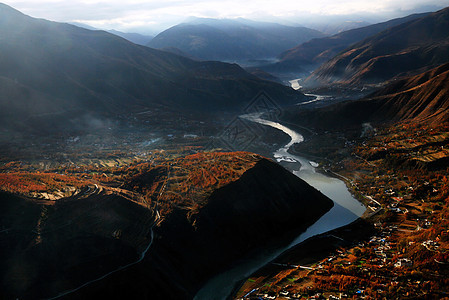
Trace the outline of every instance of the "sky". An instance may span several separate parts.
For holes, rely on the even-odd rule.
[[[83,23],[101,29],[113,29],[128,32],[133,32],[153,34],[184,21],[187,17],[228,18],[236,18],[241,17],[254,20],[277,21],[281,20],[299,24],[305,23],[313,17],[334,16],[348,16],[361,15],[381,21],[396,17],[404,16],[414,12],[434,11],[449,5],[449,0],[69,0],[16,0],[6,0],[5,4],[9,5],[30,16],[61,22],[74,22]]]

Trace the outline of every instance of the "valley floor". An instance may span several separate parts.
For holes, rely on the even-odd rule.
[[[449,124],[435,126],[403,125],[368,130],[363,138],[359,132],[325,132],[306,136],[306,142],[294,145],[290,151],[319,162],[321,171],[343,178],[354,195],[369,208],[362,218],[349,225],[312,238],[288,251],[271,263],[255,273],[234,294],[236,298],[251,299],[339,298],[428,299],[440,299],[448,296],[449,234],[449,180],[447,176],[449,164]],[[208,137],[165,134],[163,139],[152,142],[152,135],[147,140],[149,144],[143,144],[140,138],[131,138],[117,147],[115,141],[104,144],[96,141],[81,142],[75,137],[53,151],[55,156],[37,160],[32,155],[28,163],[21,160],[5,162],[0,166],[0,181],[2,190],[38,199],[37,204],[46,206],[63,198],[77,195],[81,197],[103,190],[140,202],[134,194],[124,193],[125,188],[134,190],[139,187],[138,180],[133,187],[122,186],[124,175],[135,175],[147,168],[155,168],[157,179],[147,192],[158,194],[164,189],[166,198],[158,200],[158,210],[163,214],[170,211],[174,205],[181,205],[194,214],[201,203],[193,200],[201,198],[217,184],[226,184],[235,174],[240,175],[247,168],[240,168],[255,158],[248,154],[242,155],[244,159],[229,160],[227,171],[211,169],[208,160],[215,161],[227,157],[196,154],[208,143]],[[285,142],[277,131],[268,131],[269,141],[256,141],[252,146],[269,154]],[[192,202],[181,204],[179,195],[188,191]],[[192,183],[185,179],[194,180],[193,185],[204,184],[201,191],[187,189]],[[188,157],[188,168],[182,163],[180,157]],[[0,233],[9,230],[2,226]],[[218,178],[217,174],[227,175]],[[10,157],[8,152],[3,157]]]
[[[345,139],[338,134],[330,133],[297,146],[294,151],[316,158],[320,156],[322,169],[337,174],[347,179],[347,185],[354,194],[369,207],[363,218],[347,226],[313,238],[287,252],[272,263],[254,274],[242,285],[235,297],[242,299],[299,299],[304,298],[335,299],[354,298],[397,299],[440,299],[448,296],[449,234],[449,197],[448,162],[449,154],[447,150],[449,128],[448,124],[438,126],[402,125],[382,129],[368,138]]]

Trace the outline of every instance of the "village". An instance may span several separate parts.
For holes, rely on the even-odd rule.
[[[263,276],[248,278],[236,296],[242,299],[285,299],[416,298],[440,298],[448,296],[449,234],[449,185],[448,170],[449,152],[446,148],[449,141],[449,129],[443,126],[404,128],[397,126],[373,133],[372,137],[350,140],[338,136],[329,148],[304,145],[300,147],[314,148],[317,153],[304,153],[319,163],[319,168],[344,180],[352,194],[368,208],[363,216],[363,226],[358,223],[325,235],[320,243],[329,243],[331,247],[314,260],[303,263],[292,261],[273,262],[274,271]],[[141,170],[161,166],[161,172],[167,176],[167,180],[158,181],[154,189],[168,188],[170,195],[160,209],[168,211],[179,202],[179,196],[190,183],[186,178],[196,180],[194,184],[204,184],[206,190],[218,183],[222,185],[243,171],[234,168],[210,170],[195,166],[201,161],[218,158],[210,154],[195,156],[208,143],[207,138],[186,132],[165,133],[161,136],[150,135],[142,142],[142,134],[128,135],[119,146],[113,136],[106,138],[100,135],[72,136],[64,139],[54,151],[47,151],[47,158],[33,159],[33,153],[23,153],[30,159],[13,161],[2,165],[2,172],[54,172],[54,177],[45,178],[45,173],[40,173],[39,180],[47,179],[47,185],[59,190],[59,185],[69,182],[81,192],[88,191],[95,186],[91,182],[114,187],[124,173],[138,175]],[[12,175],[5,182],[18,179],[31,184],[21,188],[41,190],[40,186],[35,185],[35,178]],[[171,168],[172,162],[178,158],[188,156],[187,162],[192,171],[186,172],[184,168]],[[189,208],[194,214],[199,204],[194,201],[202,195],[188,194],[192,200]],[[45,189],[41,193],[43,198],[52,196]],[[208,178],[207,182],[202,182],[198,178]],[[223,178],[217,175],[227,173]],[[152,191],[139,191],[144,194]],[[235,162],[229,165],[240,165]]]
[[[278,264],[277,269],[258,272],[246,281],[236,295],[238,299],[392,299],[433,299],[447,297],[449,254],[449,180],[447,176],[447,160],[449,156],[445,146],[449,141],[447,128],[428,128],[419,126],[415,128],[389,128],[362,142],[346,143],[349,155],[338,163],[331,164],[328,159],[320,162],[328,172],[333,172],[345,180],[349,189],[368,208],[362,218],[372,226],[373,231],[367,232],[360,231],[359,239],[349,238],[350,231],[355,234],[359,228],[354,225],[331,234],[335,240],[340,239],[333,249],[313,263],[298,265],[287,262],[296,260],[291,254],[279,259],[283,264]],[[330,243],[329,235],[321,243]]]

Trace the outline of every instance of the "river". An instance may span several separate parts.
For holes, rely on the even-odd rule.
[[[312,97],[314,98],[308,101],[298,103],[297,105],[305,105],[317,102],[325,102],[325,101],[333,99],[333,97],[331,96],[314,94],[306,93],[303,95],[307,96]],[[298,78],[289,81],[291,87],[296,90],[300,90],[304,87],[299,84],[302,82],[303,78]]]
[[[262,119],[259,114],[241,116],[241,118],[257,123],[275,128],[290,136],[291,140],[288,144],[275,151],[272,156],[279,162],[281,162],[296,175],[334,201],[334,205],[332,209],[324,215],[314,224],[301,234],[289,245],[283,248],[274,250],[270,250],[253,257],[223,273],[218,275],[207,282],[194,298],[198,300],[207,299],[225,299],[230,296],[233,290],[241,280],[247,278],[254,272],[274,259],[286,250],[304,241],[308,238],[346,225],[354,221],[364,213],[365,207],[350,194],[344,182],[336,178],[330,177],[315,171],[316,163],[310,161],[305,158],[291,154],[288,151],[293,144],[303,142],[304,139],[302,135],[279,123]]]

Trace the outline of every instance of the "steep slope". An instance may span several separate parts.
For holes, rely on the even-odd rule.
[[[361,124],[366,122],[387,123],[404,122],[430,124],[434,125],[449,121],[449,63],[421,74],[396,81],[366,98],[360,100],[341,103],[320,109],[314,112],[302,112],[298,114],[293,113],[288,118],[290,121],[299,120],[305,124],[323,129],[327,128],[342,129],[348,127],[355,127],[360,128]]]
[[[243,19],[229,20],[198,19],[191,22],[180,24],[170,28],[156,36],[147,46],[160,49],[173,47],[177,48],[191,56],[206,60],[223,60],[228,61],[271,58],[299,43],[307,41],[313,38],[324,36],[320,32],[303,27],[293,27],[272,23],[255,22]]]
[[[374,113],[375,119],[398,121],[403,121],[425,123],[434,125],[449,121],[449,63],[416,76],[400,80],[392,84],[370,96],[371,100],[381,102],[382,106]]]
[[[193,226],[188,221],[183,211],[175,210],[160,227],[155,229],[156,239],[145,262],[126,272],[114,274],[114,276],[87,288],[74,295],[74,297],[96,297],[101,295],[116,299],[126,297],[145,298],[149,294],[153,298],[192,299],[196,292],[210,277],[227,268],[233,262],[261,246],[272,242],[274,237],[281,237],[292,229],[302,231],[332,206],[331,202],[314,189],[310,189],[306,184],[297,182],[297,178],[276,164],[263,160],[258,163],[238,180],[216,191],[209,197],[207,205],[200,209]]]
[[[270,68],[279,72],[284,71],[298,71],[305,68],[310,68],[310,66],[317,66],[329,60],[349,46],[355,43],[394,26],[416,19],[423,17],[428,14],[415,14],[402,18],[398,18],[385,22],[345,31],[328,37],[319,38],[313,39],[284,52],[279,56],[280,61],[272,66]]]
[[[112,299],[134,298],[145,299],[190,299],[206,280],[251,252],[292,237],[304,230],[332,207],[332,201],[277,164],[250,153],[200,153],[167,161],[163,165],[141,164],[114,171],[123,188],[116,188],[114,182],[93,184],[89,180],[47,173],[19,173],[28,180],[27,190],[36,189],[45,194],[45,189],[34,184],[53,180],[41,178],[55,177],[57,184],[64,189],[69,184],[83,186],[74,195],[51,201],[30,197],[33,193],[18,195],[0,192],[2,238],[0,244],[3,250],[0,260],[1,298],[48,298],[79,287],[89,281],[93,282],[73,293],[68,293],[67,298],[91,299],[100,295]],[[0,181],[10,183],[10,191],[24,191],[23,182],[16,187],[13,180],[18,174],[5,173],[0,175]]]
[[[264,90],[271,94],[279,96],[280,101],[296,101],[301,98],[301,94],[279,84],[261,80],[245,71],[236,65],[214,62],[198,62],[172,54],[136,45],[114,35],[101,31],[92,31],[69,25],[31,18],[1,3],[0,9],[0,89],[7,92],[0,95],[1,119],[4,125],[21,127],[28,119],[43,116],[34,125],[39,127],[41,123],[49,122],[49,117],[62,119],[54,123],[60,124],[86,113],[93,114],[120,114],[163,107],[179,111],[192,110],[212,111],[223,110],[241,110],[259,91]],[[71,124],[65,127],[75,126]]]
[[[449,7],[422,18],[405,23],[386,30],[354,45],[344,51],[322,66],[309,77],[307,81],[309,85],[316,84],[320,85],[334,83],[353,85],[368,83],[378,83],[392,78],[401,73],[411,73],[417,74],[423,68],[430,68],[449,61]]]

